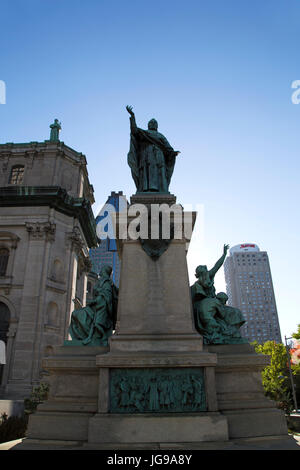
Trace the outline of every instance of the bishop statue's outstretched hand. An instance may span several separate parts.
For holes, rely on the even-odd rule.
[[[131,110],[133,109],[132,106],[128,106],[127,104],[126,109],[131,116],[134,116],[134,112]]]

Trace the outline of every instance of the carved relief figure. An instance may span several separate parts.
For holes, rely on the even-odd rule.
[[[182,369],[179,374],[176,370],[168,369],[151,369],[127,370],[124,374],[124,369],[120,370],[113,369],[111,376],[111,411],[116,413],[121,412],[129,413],[140,412],[170,412],[193,411],[206,410],[203,373],[199,370],[191,372],[190,369]]]

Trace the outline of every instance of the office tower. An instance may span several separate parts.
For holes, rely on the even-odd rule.
[[[116,286],[119,286],[120,270],[120,261],[117,249],[116,240],[108,236],[105,239],[101,240],[98,247],[90,249],[90,257],[92,264],[92,271],[98,274],[102,266],[105,264],[112,266],[113,271],[112,278]],[[103,220],[107,223],[107,231],[109,223],[111,222],[108,205],[113,206],[115,211],[118,212],[124,210],[127,206],[126,196],[124,196],[122,191],[116,192],[112,191],[99,215],[96,218],[96,224]],[[94,284],[94,282],[90,281]]]
[[[244,243],[230,248],[230,254],[225,261],[224,266],[227,293],[229,305],[239,308],[243,313],[246,323],[241,329],[242,336],[249,338],[250,342],[256,340],[260,343],[270,340],[281,342],[281,335],[272,280],[268,256],[266,251],[261,251],[257,245],[252,243]]]

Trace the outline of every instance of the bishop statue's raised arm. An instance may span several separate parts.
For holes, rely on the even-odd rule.
[[[137,127],[132,106],[126,106],[126,110],[130,115],[130,127],[131,131],[130,140],[130,149],[128,155],[128,163],[131,169],[132,175],[138,192],[160,193],[169,194],[169,186],[175,165],[176,157],[180,152],[173,149],[163,134],[158,131],[158,124],[156,119],[151,119],[148,123],[148,129],[144,130]]]

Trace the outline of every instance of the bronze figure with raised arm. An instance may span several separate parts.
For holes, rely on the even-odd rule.
[[[126,109],[130,115],[130,149],[128,155],[128,162],[137,191],[137,193],[144,192],[169,193],[169,186],[174,169],[176,157],[180,152],[173,149],[163,134],[158,132],[158,124],[155,119],[151,119],[148,124],[148,129],[144,130],[137,127],[135,117],[132,106],[126,106]]]
[[[214,277],[223,264],[225,260],[229,246],[225,244],[223,248],[223,254],[215,264],[212,269],[208,270],[206,265],[200,265],[196,268],[196,272],[195,274],[198,279],[192,287],[192,294],[196,295],[197,297],[201,296],[202,298],[207,297],[215,297]]]

